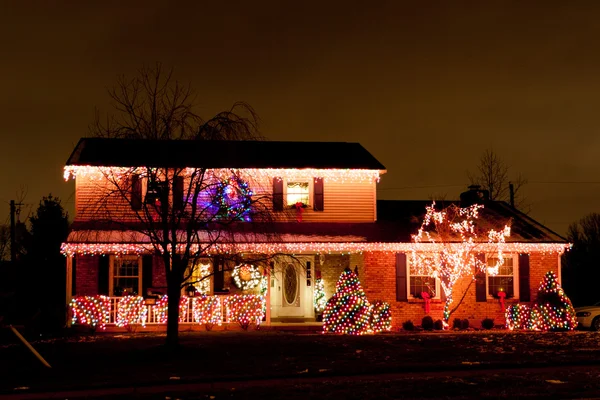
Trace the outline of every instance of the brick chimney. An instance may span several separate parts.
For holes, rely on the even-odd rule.
[[[461,207],[468,207],[474,204],[482,204],[489,200],[489,191],[481,189],[481,185],[468,185],[468,190],[460,194],[460,203]]]

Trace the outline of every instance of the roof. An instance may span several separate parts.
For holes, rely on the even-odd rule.
[[[484,201],[484,207],[480,212],[480,220],[491,227],[498,229],[510,221],[511,231],[511,236],[505,239],[509,242],[532,243],[567,243],[566,239],[550,229],[502,201]],[[431,204],[431,200],[377,200],[378,226],[382,241],[397,242],[407,242],[411,240],[411,235],[416,233],[426,212],[425,207]],[[438,203],[444,205],[459,204],[459,201],[447,201]]]
[[[278,222],[274,223],[241,222],[228,227],[236,242],[268,242],[272,241],[291,242],[326,242],[411,243],[411,235],[416,233],[425,214],[425,208],[432,201],[378,200],[377,205],[378,221],[373,223]],[[511,221],[511,236],[506,239],[507,243],[567,243],[566,239],[526,215],[511,207],[505,202],[487,201],[480,213],[480,221],[487,226],[499,229]],[[74,221],[68,242],[106,243],[111,242],[121,243],[141,241],[121,224],[97,221]],[[459,202],[451,201],[443,204],[447,205]]]
[[[94,138],[81,138],[65,165],[77,165],[127,167],[143,166],[148,167],[235,168],[292,168],[385,170],[384,166],[359,143],[337,142],[252,141],[164,140]]]

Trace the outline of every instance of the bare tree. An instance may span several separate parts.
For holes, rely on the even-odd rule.
[[[480,158],[476,173],[467,172],[471,184],[480,186],[489,192],[490,200],[506,201],[512,204],[514,201],[514,207],[526,213],[530,212],[530,204],[526,202],[523,192],[523,188],[528,182],[521,173],[511,177],[510,172],[510,168],[502,158],[492,149],[486,149]],[[510,185],[513,187],[513,201],[511,201]]]
[[[590,305],[600,301],[597,288],[598,282],[600,278],[600,214],[596,213],[590,213],[568,227],[567,237],[569,242],[573,243],[573,248],[564,254],[565,266],[563,270],[564,284],[565,289],[569,294],[575,305]]]
[[[178,346],[179,305],[182,287],[188,283],[199,261],[218,253],[230,260],[238,260],[242,258],[236,248],[238,242],[266,242],[273,234],[270,225],[269,191],[260,189],[266,177],[250,175],[244,170],[179,167],[152,164],[132,167],[100,168],[104,182],[97,187],[104,192],[101,200],[88,205],[96,221],[119,227],[129,242],[147,242],[155,255],[160,256],[164,262],[167,283],[168,309],[166,345],[170,347]],[[159,64],[152,68],[142,68],[134,79],[119,78],[116,86],[109,92],[115,112],[102,121],[97,115],[91,130],[95,136],[113,138],[171,140],[264,140],[258,130],[259,120],[253,109],[247,103],[235,103],[232,108],[206,120],[194,113],[195,96],[191,88],[174,80],[171,71],[165,72]],[[270,256],[246,254],[244,260],[258,263],[265,262]],[[145,196],[141,190],[142,186],[146,187]]]
[[[5,225],[0,225],[0,261],[6,261],[10,260],[10,230],[9,226]]]

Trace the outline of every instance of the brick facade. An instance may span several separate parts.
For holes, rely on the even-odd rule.
[[[96,295],[98,292],[98,274],[99,256],[77,255],[75,278],[76,283],[75,285],[76,293],[73,294],[79,296],[92,295]]]
[[[396,280],[395,271],[396,255],[392,253],[374,252],[364,254],[364,273],[361,278],[361,282],[370,301],[381,300],[388,302],[391,306],[392,314],[392,321],[394,328],[399,328],[404,321],[410,320],[418,326],[425,315],[424,301],[420,299],[411,299],[409,294],[409,301],[396,301]],[[496,324],[504,324],[504,312],[501,308],[499,301],[491,298],[484,302],[477,302],[475,295],[475,283],[469,285],[472,279],[464,278],[456,284],[453,295],[455,302],[451,307],[461,298],[464,292],[468,287],[468,292],[459,307],[450,317],[450,324],[454,318],[468,319],[471,326],[479,327],[483,318],[493,318]],[[539,284],[547,271],[558,271],[558,256],[554,254],[531,253],[530,258],[530,285],[531,300],[535,301]],[[432,300],[429,314],[434,320],[442,319],[444,306],[442,300]],[[509,299],[505,301],[506,306],[518,302],[518,299]]]

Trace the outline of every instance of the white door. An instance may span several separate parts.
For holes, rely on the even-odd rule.
[[[271,294],[274,317],[301,317],[308,318],[314,315],[312,308],[312,285],[313,263],[312,259],[304,258],[299,260],[290,260],[282,259],[277,264],[275,273],[276,277]]]

